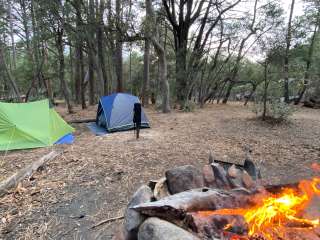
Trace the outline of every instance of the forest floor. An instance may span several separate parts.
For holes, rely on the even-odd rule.
[[[226,105],[210,105],[191,113],[185,113],[174,111],[170,114],[163,114],[150,109],[146,110],[152,128],[142,130],[140,140],[135,140],[133,131],[109,134],[102,136],[94,136],[87,128],[85,124],[75,124],[75,144],[30,150],[14,151],[0,154],[0,181],[55,148],[63,148],[64,152],[62,156],[50,162],[42,171],[35,173],[31,179],[27,180],[12,193],[0,198],[0,239],[111,239],[115,229],[121,221],[113,222],[91,229],[92,226],[102,220],[122,215],[130,197],[140,185],[148,182],[148,180],[161,178],[166,170],[175,166],[191,164],[199,167],[207,163],[210,150],[218,159],[235,162],[242,162],[244,158],[243,147],[247,144],[252,147],[254,160],[261,162],[262,176],[267,182],[275,184],[294,181],[311,176],[310,164],[314,162],[320,162],[320,111],[300,108],[287,124],[272,125],[257,120],[249,108],[236,103]],[[66,120],[95,117],[96,107],[83,111],[77,108],[75,114],[67,115],[65,108],[57,107],[58,111]]]

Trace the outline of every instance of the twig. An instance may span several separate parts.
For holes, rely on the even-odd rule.
[[[103,220],[92,226],[91,229],[93,229],[97,227],[106,223],[122,219],[125,217],[123,216],[117,216],[119,217],[115,217]]]

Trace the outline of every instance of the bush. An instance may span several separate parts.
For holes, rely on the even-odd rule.
[[[185,102],[185,103],[182,108],[182,111],[187,112],[193,112],[195,110],[196,106],[196,104],[192,101],[189,101]]]
[[[286,103],[279,101],[272,101],[267,103],[266,114],[266,118],[273,121],[280,122],[288,120],[289,117],[292,116],[295,111],[294,107],[293,107]],[[263,113],[263,103],[255,103],[252,110],[255,114],[261,117]]]

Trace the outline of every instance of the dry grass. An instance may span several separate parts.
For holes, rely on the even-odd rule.
[[[149,180],[162,177],[166,169],[179,165],[190,164],[200,166],[206,163],[210,151],[214,152],[217,158],[240,163],[244,157],[243,147],[248,144],[252,147],[254,159],[262,163],[262,175],[270,183],[294,181],[311,175],[309,167],[312,162],[320,162],[320,111],[305,109],[297,111],[290,123],[274,126],[257,121],[249,109],[237,104],[227,105],[211,105],[192,113],[173,112],[167,115],[148,109],[147,114],[153,128],[142,131],[140,140],[135,141],[133,131],[116,133],[98,137],[91,134],[84,124],[76,124],[76,142],[72,145],[63,147],[65,151],[63,156],[49,163],[44,170],[35,174],[32,179],[23,182],[21,189],[0,199],[0,239],[110,239],[117,223],[109,223],[92,230],[90,227],[101,220],[121,215],[131,195],[136,188]],[[2,179],[47,153],[52,149],[39,149],[9,152],[6,156],[1,155],[2,165],[0,172]],[[95,118],[95,107],[85,111],[78,111],[72,115],[66,115],[64,108],[56,109],[68,120],[82,118]]]

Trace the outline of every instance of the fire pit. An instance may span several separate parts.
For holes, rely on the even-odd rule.
[[[149,185],[141,186],[131,199],[126,212],[124,226],[114,238],[116,240],[124,239],[129,240],[133,239],[144,240],[195,240],[199,239],[216,240],[283,240],[306,239],[315,240],[320,239],[320,178],[315,178],[284,186],[267,186],[262,183],[259,172],[251,160],[246,160],[244,166],[224,164],[220,161],[214,161],[211,156],[208,164],[203,167],[202,171],[190,165],[178,167],[167,171],[164,178],[157,181],[150,181]]]

